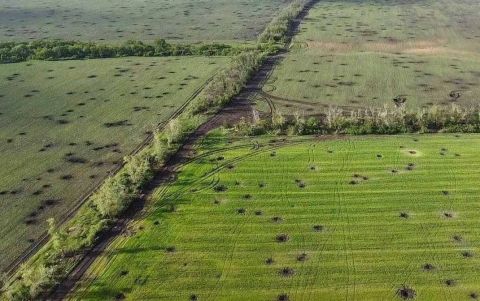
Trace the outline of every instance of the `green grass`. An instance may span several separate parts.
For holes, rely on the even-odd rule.
[[[416,1],[389,0],[385,1],[330,1],[317,3],[303,23],[299,34],[295,38],[295,45],[289,55],[274,72],[264,91],[276,98],[272,99],[278,108],[288,113],[296,111],[316,114],[329,105],[352,107],[375,107],[393,103],[393,99],[400,95],[406,95],[408,108],[415,109],[436,104],[441,105],[455,102],[461,105],[476,105],[480,96],[480,57],[477,52],[480,34],[480,12],[478,2],[466,0]],[[460,91],[461,97],[453,100],[449,95],[453,91]],[[265,111],[265,105],[260,103],[259,108]]]
[[[347,52],[339,54],[334,54],[313,49],[301,49],[292,51],[276,70],[263,90],[278,99],[273,99],[277,109],[287,112],[297,111],[309,114],[320,112],[330,105],[351,108],[374,107],[380,107],[386,104],[394,104],[393,99],[401,94],[407,98],[406,107],[412,109],[431,106],[435,104],[446,105],[453,103],[466,106],[478,105],[480,97],[480,57],[468,56],[457,58],[447,55],[420,55],[406,54],[400,55],[369,52]],[[452,102],[451,91],[460,91],[461,97]]]
[[[298,42],[336,43],[338,47],[347,44],[356,49],[368,49],[374,46],[387,46],[399,48],[410,46],[411,48],[424,46],[445,47],[459,50],[476,52],[479,46],[480,28],[480,2],[472,0],[462,0],[458,1],[446,0],[433,1],[429,0],[416,1],[402,0],[377,0],[357,1],[332,0],[319,2],[310,12],[308,17],[302,26],[301,31],[295,38]]]
[[[128,300],[189,300],[193,294],[200,300],[276,300],[280,294],[287,294],[291,300],[399,300],[396,291],[404,285],[416,290],[416,300],[471,300],[470,294],[480,292],[477,272],[479,267],[480,211],[478,179],[480,160],[477,154],[480,136],[476,135],[429,135],[344,138],[324,141],[313,138],[291,139],[283,146],[268,145],[266,138],[260,138],[260,149],[251,141],[243,140],[230,143],[213,138],[205,140],[196,159],[182,168],[177,180],[169,186],[159,188],[147,216],[131,225],[127,235],[118,238],[105,254],[100,257],[72,299],[85,300],[105,300],[124,296]],[[278,273],[284,268],[293,268],[293,275],[286,277]],[[290,238],[285,243],[276,242],[276,236],[283,233]],[[463,252],[471,252],[472,257],[464,257]],[[303,252],[307,257],[302,261],[298,259]],[[265,264],[268,258],[273,258],[273,264]],[[315,225],[322,226],[321,231],[316,231]],[[176,205],[176,211],[167,210]],[[429,263],[432,269],[424,270]]]
[[[0,71],[0,153],[0,235],[2,239],[0,243],[0,265],[2,269],[25,248],[34,242],[46,227],[45,220],[50,217],[62,217],[84,193],[99,183],[112,170],[122,163],[123,157],[128,154],[143,141],[156,125],[166,120],[226,62],[227,58],[203,58],[197,57],[173,58],[132,58],[55,62],[34,62],[3,65]]]
[[[69,1],[47,0],[40,1],[20,0],[5,0],[0,5],[0,41],[25,41],[31,39],[48,39],[102,40],[110,42],[119,42],[131,39],[149,41],[160,38],[176,41],[188,42],[203,41],[254,41],[278,11],[290,2],[290,0],[266,0],[262,1],[248,0],[235,1],[225,0],[203,0],[199,1],[185,0],[161,0],[113,1],[73,0]]]

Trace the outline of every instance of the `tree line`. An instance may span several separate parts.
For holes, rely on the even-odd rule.
[[[149,57],[180,56],[227,56],[236,55],[246,50],[250,50],[261,46],[235,46],[217,43],[205,44],[173,44],[168,42],[163,39],[159,39],[150,44],[139,41],[131,40],[119,45],[109,45],[90,42],[55,40],[42,40],[27,42],[8,42],[0,43],[0,63],[15,63],[30,60],[55,60],[109,58],[134,56]]]
[[[420,133],[437,133],[441,132],[456,133],[480,133],[480,107],[461,107],[453,104],[449,106],[435,106],[415,111],[400,107],[387,106],[380,108],[349,110],[333,106],[327,109],[319,116],[306,118],[298,113],[286,117],[279,111],[273,112],[270,119],[262,119],[258,118],[251,123],[242,122],[235,127],[236,131],[241,135],[283,134],[296,135],[340,135],[345,134],[350,135],[389,134]]]

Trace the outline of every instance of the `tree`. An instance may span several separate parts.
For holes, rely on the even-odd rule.
[[[96,207],[100,213],[103,217],[114,217],[119,215],[125,208],[128,205],[129,201],[133,195],[132,192],[124,182],[129,182],[128,175],[124,173],[119,175],[115,178],[111,177],[107,179],[105,183],[102,187],[97,193],[94,197],[94,203]]]

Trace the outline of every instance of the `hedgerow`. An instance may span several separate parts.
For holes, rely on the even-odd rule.
[[[267,133],[296,134],[302,135],[321,134],[345,134],[356,135],[379,134],[426,133],[448,132],[480,133],[480,107],[460,107],[452,104],[451,106],[435,106],[417,111],[409,111],[404,108],[388,107],[377,109],[367,109],[352,111],[348,111],[335,107],[331,107],[318,117],[305,118],[298,114],[287,118],[275,111],[270,119],[259,119],[252,123],[243,121],[234,128],[240,135],[257,135]]]
[[[261,43],[285,43],[286,41],[288,31],[290,26],[293,21],[299,14],[309,2],[309,0],[295,0],[285,9],[280,12],[279,15],[274,18],[259,37],[258,40]]]
[[[260,46],[235,46],[215,43],[209,44],[175,44],[169,43],[162,39],[158,39],[153,44],[149,44],[139,41],[128,41],[120,45],[109,45],[90,42],[55,40],[43,40],[28,42],[10,42],[0,43],[0,63],[13,63],[31,60],[57,60],[80,59],[112,58],[133,56],[150,57],[181,56],[190,56],[194,55],[203,56],[229,56],[236,55],[242,52],[260,48]]]

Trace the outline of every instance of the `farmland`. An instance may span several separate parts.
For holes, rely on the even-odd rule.
[[[164,122],[190,98],[228,59],[224,58],[203,58],[197,57],[181,58],[136,58],[51,62],[32,61],[25,63],[3,65],[0,69],[0,159],[0,206],[2,214],[0,225],[2,239],[0,243],[0,268],[4,268],[28,246],[35,243],[39,235],[45,231],[46,219],[53,216],[60,220],[72,209],[77,200],[92,188],[102,182],[107,174],[122,164],[124,156],[133,151],[159,123]]]
[[[476,0],[261,0],[100,0],[4,0],[0,5],[0,245],[0,300],[107,300],[272,301],[325,300],[475,301],[480,299],[480,156],[480,3]]]
[[[125,0],[115,1],[72,0],[74,1],[40,0],[31,1],[26,0],[7,0],[0,3],[0,41],[23,41],[41,39],[60,39],[90,41],[121,42],[131,39],[137,40],[150,41],[160,38],[175,41],[189,42],[208,41],[219,41],[230,42],[255,40],[276,13],[290,2],[289,0],[268,0],[264,1],[246,0],[239,1],[219,0],[204,0],[200,1],[184,0],[171,1],[167,0],[154,1],[150,0],[130,1]]]
[[[316,5],[302,25],[291,51],[274,72],[264,90],[276,104],[277,109],[287,113],[298,112],[315,115],[331,105],[349,108],[379,107],[392,104],[394,98],[403,98],[407,108],[414,110],[435,105],[449,105],[453,103],[463,106],[477,105],[480,97],[480,57],[477,52],[480,33],[478,23],[480,19],[477,1],[463,1],[326,1]],[[259,109],[265,110],[260,102]]]
[[[172,183],[158,188],[146,217],[131,224],[128,231],[118,238],[96,262],[72,299],[91,300],[121,299],[180,300],[393,300],[414,298],[418,300],[473,300],[480,292],[478,279],[480,227],[478,193],[479,161],[477,150],[480,140],[479,135],[417,135],[328,138],[313,137],[280,139],[267,138],[230,140],[217,132],[198,145],[196,158],[181,168],[176,180]]]

